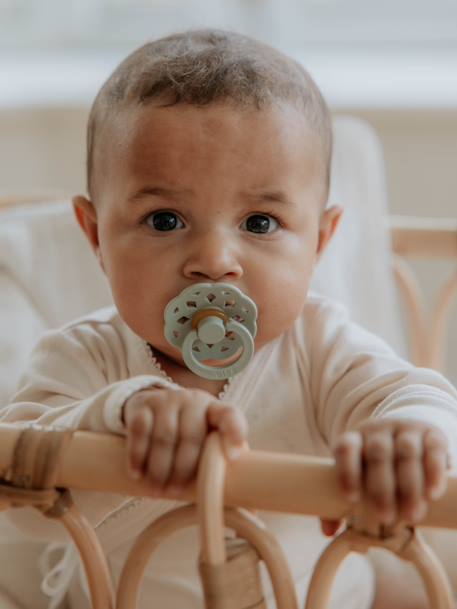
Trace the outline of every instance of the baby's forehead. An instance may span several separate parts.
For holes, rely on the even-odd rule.
[[[91,110],[88,129],[88,153],[87,174],[89,189],[91,191],[91,173],[99,132],[99,124],[105,116],[111,122],[112,112],[129,105],[143,106],[151,102],[162,101],[169,105],[178,104],[205,105],[232,100],[238,105],[263,107],[269,103],[290,102],[299,106],[308,119],[324,149],[324,157],[329,158],[331,150],[331,122],[328,108],[318,88],[308,73],[299,63],[265,44],[236,33],[210,29],[183,32],[147,43],[132,53],[118,66],[99,91]]]
[[[294,171],[305,179],[307,171],[316,173],[314,165],[323,165],[322,153],[317,155],[319,137],[311,127],[302,112],[291,104],[273,105],[260,109],[253,107],[240,107],[230,103],[209,104],[201,107],[182,104],[164,106],[158,103],[142,105],[130,105],[106,117],[103,132],[99,133],[95,181],[103,180],[103,176],[111,178],[113,173],[126,168],[140,178],[152,174],[158,178],[173,179],[181,174],[183,184],[196,166],[203,167],[202,178],[209,179],[218,172],[211,172],[217,164],[226,165],[228,171],[238,166],[241,174],[249,184],[258,176],[260,183],[270,176],[281,177],[281,173]],[[208,166],[208,176],[204,173]],[[326,173],[319,169],[319,174]]]
[[[260,108],[253,106],[239,106],[229,101],[198,106],[183,103],[171,105],[165,105],[160,103],[132,104],[107,115],[104,121],[104,139],[105,153],[109,151],[110,144],[115,146],[112,150],[141,143],[149,142],[151,146],[164,146],[164,142],[160,138],[168,139],[170,147],[185,142],[186,135],[194,139],[197,144],[202,145],[211,140],[211,136],[218,137],[223,134],[229,140],[232,135],[246,135],[249,141],[259,133],[269,137],[268,145],[275,140],[289,139],[291,143],[297,138],[291,137],[299,133],[305,148],[311,141],[315,148],[322,136],[301,110],[291,103],[276,103]]]

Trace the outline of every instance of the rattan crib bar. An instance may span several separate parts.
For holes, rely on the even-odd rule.
[[[330,519],[340,519],[350,513],[351,507],[338,490],[333,459],[255,451],[247,451],[238,460],[227,464],[224,498],[225,505],[290,513],[314,515]],[[60,464],[56,474],[56,486],[61,487],[119,493],[134,496],[150,496],[151,492],[146,481],[135,481],[129,478],[126,471],[124,437],[90,432],[76,431],[68,442],[62,455]],[[422,525],[432,527],[457,528],[457,473],[450,472],[446,495],[431,505]],[[8,472],[11,467],[16,443],[25,426],[2,423],[0,427],[0,477],[8,479]],[[195,498],[195,491],[191,489],[183,498],[192,502]]]
[[[431,605],[435,609],[452,609],[453,603],[452,592],[444,570],[417,531],[402,522],[386,531],[374,520],[369,507],[363,503],[355,509],[345,503],[338,490],[332,460],[278,454],[247,450],[237,461],[229,464],[225,460],[218,434],[212,432],[206,442],[199,469],[197,486],[186,495],[191,504],[166,513],[151,524],[140,534],[127,557],[116,594],[111,582],[107,563],[93,530],[85,519],[75,508],[67,491],[58,487],[66,487],[149,496],[148,484],[130,481],[125,472],[125,438],[109,435],[55,429],[24,423],[0,425],[0,510],[31,504],[52,518],[58,518],[72,536],[82,557],[88,579],[93,609],[136,609],[142,577],[151,554],[164,539],[177,530],[198,524],[200,529],[201,549],[200,573],[207,609],[265,609],[266,605],[261,588],[258,562],[261,558],[267,567],[275,594],[278,609],[298,609],[292,578],[280,546],[252,513],[239,507],[317,515],[328,518],[350,517],[350,526],[329,545],[317,563],[310,585],[306,609],[327,609],[329,591],[338,566],[350,551],[365,552],[372,546],[382,547],[413,563],[424,581]],[[457,495],[457,476],[450,474],[447,495],[432,505],[424,524],[457,528],[457,517],[453,508]],[[224,533],[226,525],[247,541],[229,555]]]

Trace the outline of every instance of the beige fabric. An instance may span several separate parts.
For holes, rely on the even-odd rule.
[[[6,519],[5,513],[0,513],[0,559],[2,567],[0,578],[0,609],[47,609],[49,604],[49,598],[42,592],[40,588],[43,577],[38,567],[39,561],[44,549],[43,543],[34,541],[22,534],[11,525],[10,521]],[[59,604],[59,609],[67,609],[66,602]]]

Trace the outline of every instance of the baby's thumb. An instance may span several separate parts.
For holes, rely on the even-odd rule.
[[[321,527],[321,529],[324,535],[328,536],[332,536],[336,534],[336,533],[339,529],[343,521],[339,520],[332,520],[320,519]]]
[[[210,426],[218,430],[221,434],[221,439],[224,452],[229,460],[237,459],[241,454],[245,446],[247,431],[247,423],[243,414],[232,407],[220,404],[209,406],[207,412],[207,416]]]

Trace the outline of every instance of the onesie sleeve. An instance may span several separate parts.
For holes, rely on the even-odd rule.
[[[380,338],[351,322],[344,307],[334,302],[317,299],[310,304],[306,328],[312,400],[318,426],[327,443],[332,446],[343,431],[352,429],[363,421],[372,418],[410,419],[425,422],[439,428],[447,437],[452,461],[457,464],[457,391],[442,375],[431,369],[416,367],[400,357]]]
[[[126,400],[138,390],[155,386],[177,389],[176,385],[159,376],[149,375],[129,376],[125,346],[116,332],[111,328],[106,328],[103,336],[91,326],[77,326],[59,331],[47,332],[39,342],[33,352],[26,372],[20,382],[20,388],[11,403],[0,409],[0,422],[34,422],[41,425],[65,427],[70,429],[109,433],[126,434],[121,419],[121,409]],[[125,495],[79,491],[72,491],[74,502],[93,526],[97,526],[129,500]],[[7,511],[8,518],[27,534],[47,540],[63,541],[68,538],[62,525],[46,518],[31,508],[16,509]],[[156,500],[157,507],[160,513],[163,507],[161,500]]]
[[[125,355],[125,348],[114,332],[106,332],[103,337],[92,328],[78,327],[62,331],[53,331],[45,334],[32,353],[28,367],[19,384],[19,390],[8,405],[0,409],[0,422],[32,421],[41,425],[57,425],[69,428],[96,432],[126,434],[121,419],[121,409],[126,400],[137,391],[150,387],[164,387],[174,389],[179,387],[163,377],[152,375],[141,375],[130,377]]]

